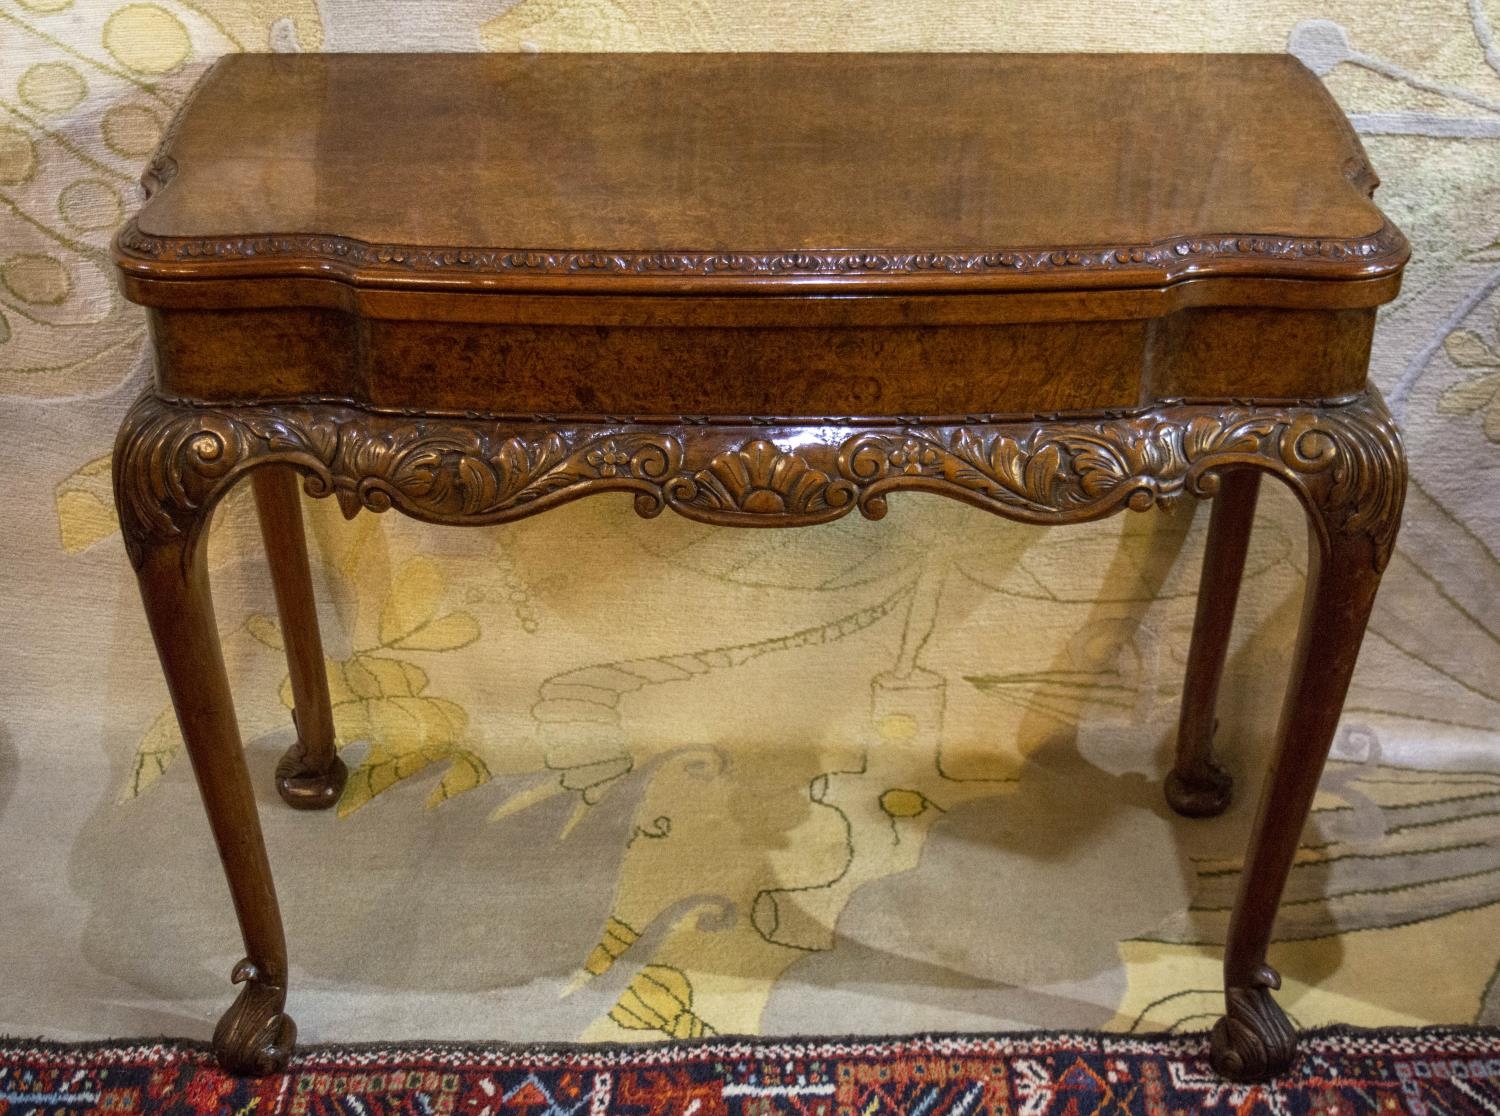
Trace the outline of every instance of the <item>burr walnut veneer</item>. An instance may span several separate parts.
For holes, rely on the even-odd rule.
[[[1406,477],[1398,433],[1366,377],[1376,307],[1395,296],[1408,246],[1370,199],[1377,180],[1346,120],[1313,76],[1286,56],[655,55],[651,56],[244,56],[214,66],[174,124],[144,179],[150,198],[115,241],[125,294],[148,309],[156,357],[156,380],[125,417],[114,459],[117,504],[127,546],[244,934],[243,989],[214,1035],[225,1068],[258,1074],[280,1068],[292,1047],[285,942],[219,648],[204,560],[205,525],[219,497],[247,473],[254,483],[288,649],[298,740],[276,770],[279,792],[295,808],[331,806],[342,787],[294,480],[312,496],[447,524],[503,523],[591,493],[627,492],[645,517],[666,510],[722,526],[804,526],[856,512],[878,519],[891,493],[924,490],[1029,523],[1070,524],[1189,496],[1215,498],[1168,802],[1182,814],[1214,815],[1227,805],[1232,781],[1211,756],[1215,702],[1260,476],[1272,474],[1300,498],[1309,522],[1309,580],[1290,684],[1225,953],[1226,1013],[1212,1034],[1213,1065],[1232,1078],[1263,1078],[1287,1067],[1296,1046],[1265,957],[1277,904],[1335,727],[1375,592],[1399,523]]]

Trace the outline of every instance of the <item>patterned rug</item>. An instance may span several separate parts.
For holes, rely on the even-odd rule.
[[[1459,1114],[1500,1112],[1500,1028],[1431,1028],[1375,1031],[1328,1029],[1304,1035],[1294,1071],[1268,1086],[1226,1084],[1209,1071],[1205,1036],[1126,1037],[1078,1033],[920,1037],[891,1039],[727,1040],[640,1045],[473,1046],[445,1044],[305,1048],[286,1074],[258,1080],[229,1078],[218,1071],[204,1045],[180,1041],[67,1044],[0,1039],[0,1116],[95,1112],[321,1116],[460,1113],[537,1116],[687,1116],[801,1114],[948,1116],[1075,1116],[1214,1112],[1358,1116],[1365,1113]]]

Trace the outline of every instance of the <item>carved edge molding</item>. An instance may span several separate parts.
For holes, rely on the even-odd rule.
[[[727,526],[801,526],[832,521],[856,509],[872,520],[885,515],[889,493],[905,490],[936,492],[1015,520],[1043,524],[1076,523],[1216,492],[1221,468],[1256,467],[1279,475],[1302,498],[1324,551],[1345,540],[1364,543],[1377,570],[1389,560],[1405,492],[1405,462],[1398,431],[1376,392],[1331,406],[1171,404],[1126,416],[1000,423],[845,427],[808,420],[782,427],[660,426],[517,423],[454,417],[382,414],[336,404],[193,405],[166,401],[149,390],[134,405],[121,428],[114,459],[116,503],[131,560],[139,569],[152,545],[194,542],[217,499],[250,468],[273,463],[299,468],[310,496],[335,496],[346,515],[394,508],[431,523],[486,524],[517,519],[584,496],[607,491],[631,492],[638,513],[649,518],[667,508],[694,521]]]
[[[375,244],[338,235],[276,234],[215,237],[168,237],[145,233],[133,217],[116,238],[117,251],[125,258],[175,264],[276,260],[352,277],[360,269],[420,274],[699,278],[827,277],[896,275],[979,276],[1146,272],[1174,280],[1216,263],[1294,262],[1316,260],[1352,262],[1372,269],[1403,264],[1409,251],[1406,239],[1388,220],[1367,237],[1317,238],[1261,234],[1215,234],[1173,237],[1149,243],[956,251],[835,250],[750,251],[676,251],[535,249]],[[175,173],[175,164],[166,156],[154,160],[144,179],[149,194],[162,187]]]

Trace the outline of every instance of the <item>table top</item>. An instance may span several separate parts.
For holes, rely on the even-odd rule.
[[[116,261],[136,280],[319,277],[367,287],[649,293],[944,292],[1154,288],[1196,278],[1331,280],[1339,306],[1355,303],[1346,281],[1398,277],[1408,245],[1369,198],[1377,181],[1348,122],[1314,75],[1284,55],[234,55],[213,66],[173,126],[146,180],[152,197],[116,242]],[[1394,289],[1378,282],[1367,304],[1386,300]]]

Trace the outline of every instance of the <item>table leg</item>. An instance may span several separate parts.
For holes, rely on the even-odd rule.
[[[1287,1069],[1295,1051],[1295,1032],[1270,993],[1280,985],[1280,976],[1265,961],[1276,913],[1335,731],[1384,565],[1384,556],[1371,551],[1370,535],[1351,529],[1370,523],[1358,509],[1331,504],[1316,508],[1309,536],[1309,568],[1298,638],[1271,766],[1261,797],[1253,835],[1229,929],[1225,960],[1226,1014],[1212,1030],[1211,1064],[1224,1076],[1238,1080],[1263,1080]],[[1397,442],[1381,446],[1371,442],[1364,464],[1396,498],[1383,505],[1387,514],[1398,517],[1405,470]]]
[[[733,494],[712,494],[708,467],[689,474],[677,435],[623,433],[643,462],[625,477],[594,462],[589,443],[549,431],[547,445],[575,449],[533,458],[522,435],[480,420],[408,418],[282,406],[205,407],[143,395],[124,421],[114,457],[115,496],[126,548],[138,575],[150,622],[233,896],[248,954],[234,975],[248,985],[219,1026],[214,1045],[225,1068],[264,1073],[284,1065],[295,1031],[283,1010],[287,973],[284,940],[220,654],[202,551],[204,528],[214,505],[239,478],[261,467],[290,466],[306,474],[309,493],[337,497],[346,510],[399,508],[417,517],[447,524],[504,522],[607,487],[633,489],[643,516],[668,507],[707,523],[800,525],[842,515],[855,506],[873,519],[884,512],[885,493],[899,486],[941,492],[1028,522],[1078,522],[1184,494],[1214,496],[1234,472],[1248,467],[1271,472],[1293,489],[1309,513],[1309,581],[1289,691],[1230,930],[1225,960],[1226,1015],[1212,1031],[1212,1063],[1226,1077],[1260,1080],[1290,1064],[1296,1036],[1270,994],[1280,979],[1265,963],[1275,911],[1330,747],[1374,596],[1399,526],[1406,475],[1399,434],[1373,389],[1344,402],[1261,407],[1177,405],[1158,413],[1021,429],[997,423],[987,447],[963,431],[950,443],[930,439],[918,462],[905,447],[916,436],[861,432],[837,448],[838,479],[811,466],[828,506],[815,510],[756,510]],[[1223,506],[1211,567],[1239,571],[1252,505],[1249,487],[1231,485]],[[284,615],[311,610],[303,550],[293,574],[277,576]],[[1200,624],[1200,660],[1214,677],[1221,668],[1228,613]],[[1200,685],[1190,700],[1197,717],[1211,716],[1212,691]],[[712,460],[766,456],[769,444],[757,441]],[[299,708],[315,707],[313,676],[304,670]],[[1205,756],[1202,732],[1186,736],[1189,758]],[[305,638],[294,655],[311,655],[315,645]],[[285,511],[287,501],[271,495],[271,512]],[[287,634],[315,630],[299,620]]]
[[[347,778],[347,768],[337,754],[326,671],[311,580],[299,497],[297,472],[285,466],[268,466],[252,472],[251,478],[288,660],[298,739],[281,758],[276,769],[276,787],[283,800],[298,810],[326,809],[336,804]]]
[[[234,967],[231,980],[244,986],[214,1031],[213,1047],[221,1068],[235,1074],[266,1074],[283,1068],[295,1043],[296,1027],[284,1010],[288,972],[285,936],[241,742],[218,635],[206,561],[206,528],[219,498],[249,470],[241,439],[231,422],[187,408],[168,406],[149,393],[139,398],[123,422],[113,455],[114,496],[126,549],[135,570],[146,615],[231,896],[247,956]]]
[[[1174,767],[1163,787],[1171,809],[1186,817],[1206,817],[1221,814],[1230,802],[1233,779],[1215,760],[1211,749],[1218,724],[1215,709],[1259,491],[1260,473],[1251,469],[1226,471],[1213,502],[1184,686]]]
[[[283,1012],[287,975],[286,946],[276,897],[258,820],[253,791],[245,764],[217,631],[202,539],[181,537],[146,544],[137,571],[141,596],[210,825],[224,868],[247,955],[233,970],[232,980],[245,986],[215,1029],[213,1046],[220,1065],[230,1073],[263,1074],[283,1067],[295,1041],[295,1023]]]

